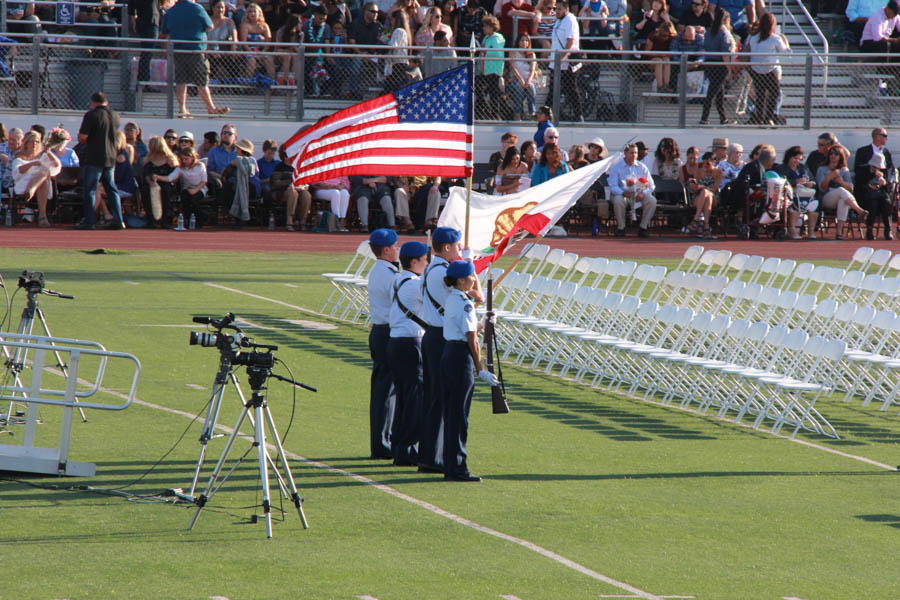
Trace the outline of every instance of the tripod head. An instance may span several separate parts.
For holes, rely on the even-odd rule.
[[[29,300],[34,301],[36,295],[41,294],[67,299],[74,299],[74,296],[63,294],[45,287],[44,273],[39,271],[32,271],[24,270],[18,280],[18,287],[25,289]]]
[[[208,325],[217,331],[211,332],[190,332],[189,344],[218,348],[223,358],[234,364],[264,366],[268,364],[269,368],[274,364],[274,356],[271,355],[271,351],[277,350],[278,346],[254,343],[249,337],[244,335],[241,329],[234,324],[236,316],[230,312],[221,318],[216,318],[207,316],[193,317],[193,322]],[[242,353],[240,348],[249,348],[253,351],[249,353]],[[233,333],[222,333],[225,329],[233,331]],[[262,349],[266,352],[258,352]]]

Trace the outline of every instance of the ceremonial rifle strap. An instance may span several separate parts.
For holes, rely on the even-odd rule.
[[[397,304],[403,314],[408,318],[424,329],[428,327],[427,323],[412,312],[400,301],[398,294],[401,287],[406,283],[411,280],[411,278],[407,278],[394,284],[394,292],[393,299]]]
[[[440,266],[439,264],[434,264],[427,267],[423,277],[423,287],[425,294],[439,315],[444,316],[444,308],[436,300],[430,293],[428,286],[428,280],[427,278],[430,271],[435,267]]]

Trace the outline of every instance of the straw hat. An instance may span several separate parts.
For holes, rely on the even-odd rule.
[[[600,137],[596,137],[587,142],[587,146],[593,145],[597,146],[601,148],[600,157],[605,159],[608,155],[608,148],[607,148],[604,140]]]
[[[711,148],[715,149],[716,148],[728,148],[729,142],[728,138],[720,138],[716,137],[718,138],[714,138],[712,143]]]
[[[253,156],[254,150],[254,145],[249,139],[243,138],[238,141],[235,145],[237,148]]]

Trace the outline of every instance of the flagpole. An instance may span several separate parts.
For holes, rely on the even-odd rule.
[[[469,57],[470,71],[470,90],[469,123],[471,140],[469,143],[469,147],[473,162],[472,171],[474,173],[474,106],[475,98],[474,89],[475,47],[475,35],[470,36],[470,53]],[[471,194],[473,175],[471,172],[466,179],[466,201],[465,220],[464,243],[464,249],[469,249],[470,210],[471,202]]]

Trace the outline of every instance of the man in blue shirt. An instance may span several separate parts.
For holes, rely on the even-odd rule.
[[[213,25],[209,15],[193,0],[180,0],[163,16],[160,37],[175,40],[175,72],[176,96],[181,114],[190,114],[186,104],[188,83],[198,87],[198,94],[205,105],[210,115],[226,114],[230,109],[226,107],[216,107],[212,99],[209,87],[209,62],[203,52],[206,48],[207,31],[211,30]]]
[[[237,139],[236,126],[228,122],[222,128],[220,135],[220,144],[210,149],[207,155],[207,169],[209,194],[216,197],[218,205],[230,208],[234,197],[234,176],[232,172],[226,170],[237,156],[237,151],[235,144]],[[249,178],[251,198],[258,198],[261,193],[261,182],[258,174]]]
[[[739,36],[742,43],[744,43],[749,34],[749,25],[756,21],[756,12],[753,0],[720,0],[715,3],[710,3],[710,12],[714,14],[716,7],[720,7],[728,12],[731,18],[731,24],[734,33]]]
[[[653,179],[647,167],[637,159],[638,154],[637,145],[632,143],[625,147],[623,160],[610,167],[608,180],[611,192],[611,199],[617,224],[616,237],[625,236],[625,209],[629,208],[633,215],[637,207],[637,203],[641,203],[642,211],[639,233],[639,237],[648,237],[648,226],[655,212],[657,203],[653,193],[655,188]]]

